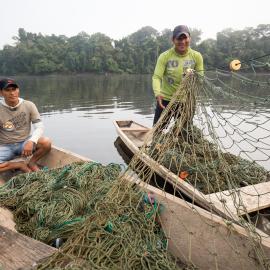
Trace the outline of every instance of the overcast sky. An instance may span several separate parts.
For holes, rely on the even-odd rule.
[[[69,37],[77,34],[82,31],[92,34],[96,32],[101,32],[115,39],[119,39],[132,33],[144,26],[149,25],[160,31],[166,28],[172,29],[175,25],[185,24],[191,27],[203,30],[203,39],[210,37],[214,38],[217,32],[229,27],[236,29],[242,29],[249,26],[254,27],[260,24],[270,24],[270,0],[260,0],[256,1],[246,0],[195,0],[191,1],[171,0],[92,0],[0,0],[1,7],[0,34],[0,49],[5,44],[12,44],[12,37],[16,35],[20,26],[29,32],[48,34],[62,34]]]

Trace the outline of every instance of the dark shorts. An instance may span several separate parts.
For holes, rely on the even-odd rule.
[[[180,117],[183,106],[182,103],[175,103],[173,107],[172,106],[172,111],[167,113],[166,118],[163,118],[163,123],[161,127],[161,129],[162,129],[166,128],[169,124],[172,118],[177,119]],[[157,101],[154,118],[153,125],[154,125],[157,123],[164,109],[160,108],[160,107]],[[162,99],[162,103],[165,108],[167,107],[170,102],[171,101],[163,100]]]
[[[158,103],[157,101],[155,112],[153,124],[154,125],[157,123],[163,111],[162,107],[161,109]],[[164,100],[162,100],[162,102],[163,106],[167,107],[167,105],[168,105],[170,101]]]

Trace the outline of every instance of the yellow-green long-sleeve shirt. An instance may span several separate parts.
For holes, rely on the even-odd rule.
[[[153,89],[155,96],[161,95],[164,99],[169,101],[174,93],[178,88],[181,83],[186,70],[189,68],[193,69],[203,75],[203,60],[202,55],[198,52],[190,48],[189,48],[185,55],[178,54],[174,48],[174,47],[164,52],[159,56],[152,79],[152,83]]]

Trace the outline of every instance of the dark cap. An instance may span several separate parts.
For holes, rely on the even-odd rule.
[[[12,79],[6,78],[8,79],[4,79],[0,80],[0,90],[2,90],[7,88],[11,86],[14,86],[12,87],[18,88],[18,84]]]
[[[185,25],[179,25],[175,27],[173,31],[173,38],[177,38],[176,39],[180,37],[182,35],[190,36],[190,32],[187,26]]]

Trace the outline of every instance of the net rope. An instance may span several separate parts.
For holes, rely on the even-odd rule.
[[[208,73],[203,77],[196,73],[187,73],[181,85],[164,111],[158,122],[145,136],[143,144],[135,154],[126,170],[122,173],[120,167],[112,164],[107,167],[94,163],[73,164],[62,169],[20,175],[10,180],[5,186],[0,188],[0,204],[13,210],[18,230],[30,236],[49,244],[59,237],[65,242],[56,253],[38,265],[37,269],[229,269],[237,266],[237,269],[247,269],[247,264],[253,269],[270,269],[270,213],[269,209],[270,187],[270,107],[270,82],[226,71],[217,70]],[[162,176],[162,182],[158,179],[158,175]],[[170,188],[170,194],[166,193],[167,188]]]

